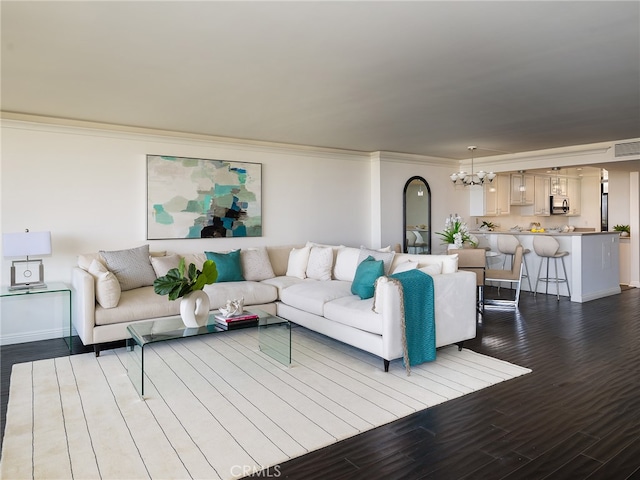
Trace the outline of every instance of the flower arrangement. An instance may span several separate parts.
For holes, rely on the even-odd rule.
[[[471,243],[474,247],[477,246],[478,241],[474,236],[470,234],[467,225],[458,214],[448,216],[445,223],[445,229],[441,232],[436,232],[436,234],[441,236],[444,244],[453,244],[458,248],[462,248],[465,242]]]

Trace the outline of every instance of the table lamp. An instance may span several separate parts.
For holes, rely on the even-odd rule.
[[[47,255],[51,254],[51,232],[30,232],[27,228],[24,233],[11,233],[3,234],[3,254],[5,258],[16,257],[26,257],[26,260],[16,260],[12,261],[11,272],[11,284],[8,290],[15,290],[35,288],[46,288],[44,281],[44,267],[41,259],[30,259],[29,256],[40,255]]]

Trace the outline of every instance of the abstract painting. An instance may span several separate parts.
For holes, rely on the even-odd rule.
[[[254,237],[262,236],[261,187],[261,164],[255,163],[155,155],[147,155],[147,239]]]

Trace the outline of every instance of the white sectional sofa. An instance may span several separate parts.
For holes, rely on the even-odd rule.
[[[385,275],[409,268],[420,268],[431,274],[434,284],[436,347],[462,342],[476,336],[476,320],[475,297],[476,279],[473,273],[457,270],[457,255],[416,255],[374,251],[351,247],[310,244],[304,245],[274,246],[239,250],[244,281],[224,281],[224,275],[215,283],[205,287],[213,310],[225,305],[227,300],[244,297],[245,309],[258,308],[381,357],[387,369],[389,361],[403,357],[400,296],[397,289],[386,275],[376,283],[375,298],[362,299],[350,291],[360,259],[371,254],[385,261]],[[107,252],[79,256],[78,266],[73,268],[72,281],[74,292],[73,324],[83,343],[94,346],[98,356],[101,343],[127,339],[127,324],[179,314],[179,301],[169,301],[167,297],[156,295],[151,285],[135,286],[122,284],[121,272],[106,261]],[[152,282],[153,277],[162,275],[179,261],[180,255],[163,252],[150,253],[148,265],[138,265],[129,261],[124,269],[138,268],[146,271],[146,283]],[[201,254],[184,254],[186,262],[200,266],[208,256]]]

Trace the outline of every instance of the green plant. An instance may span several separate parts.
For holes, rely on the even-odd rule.
[[[613,228],[614,231],[630,233],[630,226],[628,225],[615,225]]]
[[[186,269],[184,258],[182,258],[178,268],[170,269],[165,276],[160,277],[155,280],[153,285],[155,293],[162,295],[168,295],[169,300],[175,300],[197,290],[202,290],[205,285],[212,284],[217,280],[218,276],[216,265],[212,260],[206,260],[203,265],[202,271],[198,270],[192,262]]]
[[[483,221],[481,227],[486,227],[490,229],[494,229],[496,226],[495,224],[491,222]]]

